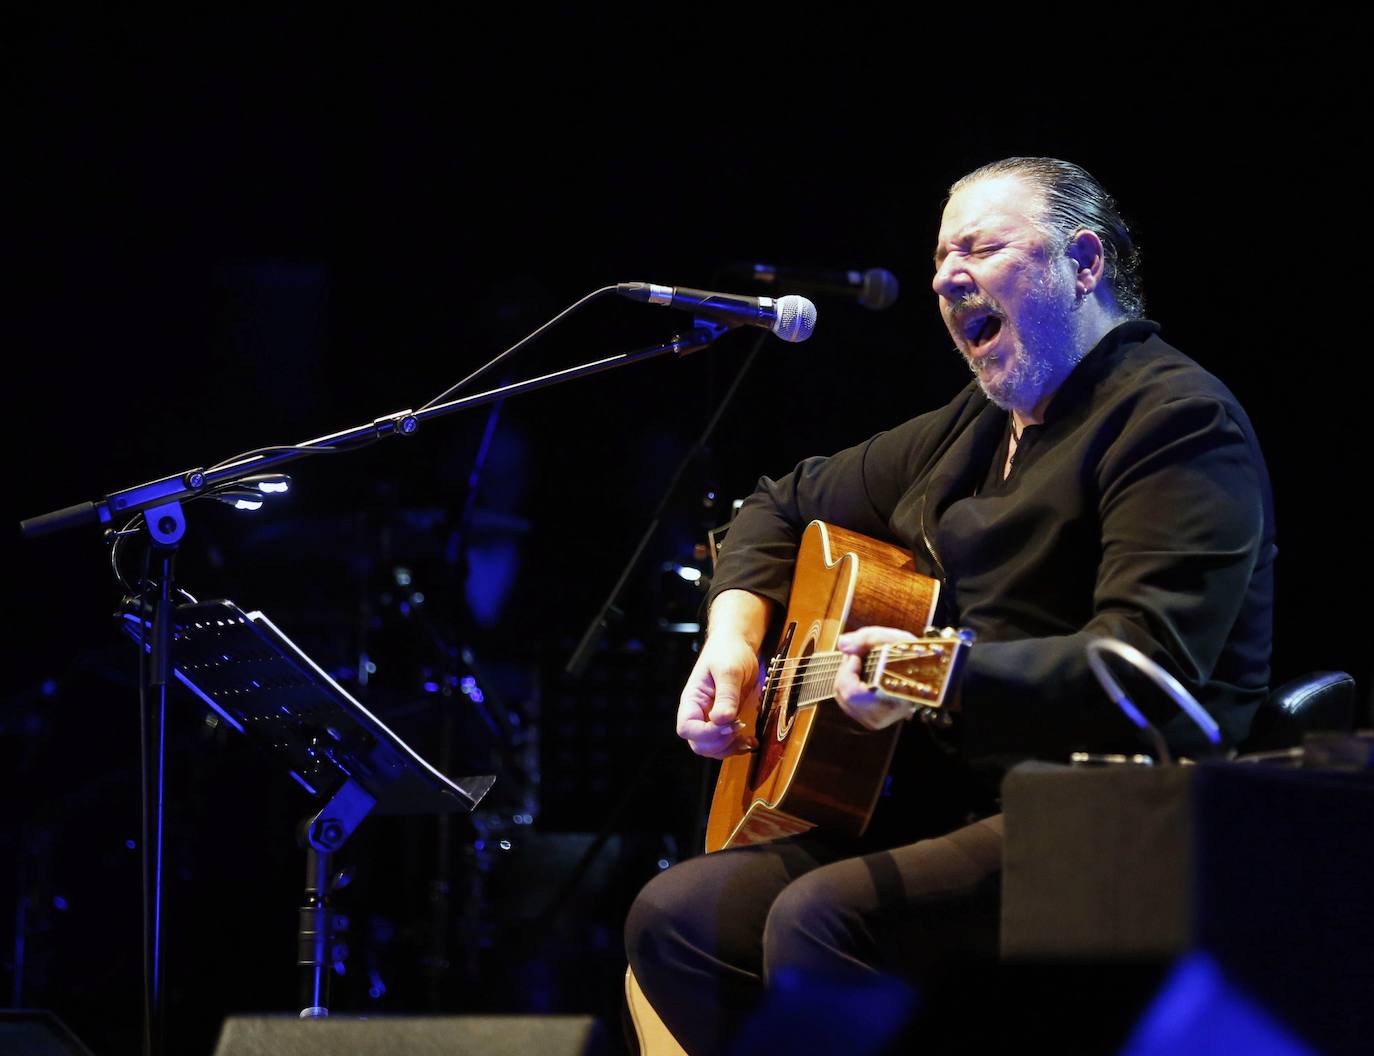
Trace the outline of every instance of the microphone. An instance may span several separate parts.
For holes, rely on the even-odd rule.
[[[862,272],[856,270],[834,271],[778,266],[759,263],[740,263],[727,269],[727,273],[741,276],[765,286],[779,287],[785,285],[789,288],[816,295],[841,297],[853,300],[872,311],[888,309],[898,299],[899,287],[896,277],[887,269],[871,268]]]
[[[683,287],[673,287],[641,282],[620,283],[613,289],[620,295],[638,301],[682,309],[732,325],[752,325],[768,329],[785,341],[800,342],[810,338],[815,326],[816,312],[814,304],[804,297],[793,295],[776,298],[718,293]]]

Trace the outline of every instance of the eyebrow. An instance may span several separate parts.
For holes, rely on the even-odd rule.
[[[984,233],[982,228],[977,226],[959,231],[950,241],[956,243],[975,240]],[[937,269],[947,254],[946,243],[942,243],[937,246],[933,256],[933,261]]]

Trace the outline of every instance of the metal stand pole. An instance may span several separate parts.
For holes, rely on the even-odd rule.
[[[301,970],[301,1019],[328,1016],[330,974],[333,966],[332,945],[332,912],[329,903],[333,852],[320,850],[306,842],[306,875],[304,897],[299,913],[298,950],[298,966]]]
[[[338,884],[332,873],[333,856],[376,805],[376,800],[353,780],[347,780],[317,814],[303,819],[297,830],[298,842],[306,851],[306,877],[304,897],[299,913],[297,965],[301,972],[302,1018],[328,1017],[329,975],[337,961],[341,962],[347,951],[336,952],[330,896]]]
[[[139,608],[144,637],[139,663],[142,799],[141,816],[144,955],[144,1016],[143,1049],[146,1056],[158,1056],[163,1051],[164,995],[161,955],[161,924],[167,689],[172,670],[174,559],[187,525],[180,504],[175,501],[147,509],[144,522],[152,542],[143,587],[145,601]]]

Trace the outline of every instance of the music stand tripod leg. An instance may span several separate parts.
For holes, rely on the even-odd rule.
[[[306,851],[306,876],[304,898],[299,913],[297,965],[301,971],[302,997],[301,1018],[325,1017],[329,1014],[329,977],[334,965],[333,946],[333,915],[329,900],[334,884],[332,868],[334,855],[375,806],[376,800],[351,778],[344,783],[319,812],[302,820],[297,830],[298,842]]]

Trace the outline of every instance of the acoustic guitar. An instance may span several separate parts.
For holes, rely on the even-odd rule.
[[[919,633],[927,628],[938,597],[939,583],[914,571],[913,557],[898,547],[816,520],[806,527],[798,552],[789,605],[777,652],[768,666],[762,692],[742,704],[737,719],[756,735],[758,750],[723,760],[708,821],[706,852],[768,840],[822,826],[834,832],[859,835],[866,829],[890,765],[901,723],[873,732],[846,716],[833,701],[833,676],[845,655],[833,650],[840,633],[865,626],[888,626]],[[864,657],[863,677],[884,697],[909,702],[918,710],[943,707],[974,637],[970,631],[946,631],[937,636],[880,647]],[[649,1003],[630,969],[626,972],[626,995],[642,1056],[682,1056],[684,1051]]]
[[[883,786],[902,724],[872,732],[844,714],[833,700],[833,679],[845,655],[833,649],[840,633],[866,626],[888,626],[919,633],[927,629],[938,598],[939,582],[915,572],[912,554],[895,546],[815,520],[805,530],[799,547],[788,609],[776,654],[768,666],[762,691],[742,704],[737,719],[756,736],[757,750],[723,760],[707,824],[706,852],[780,838],[819,826],[837,834],[859,836],[866,829]],[[912,703],[914,711],[943,707],[973,639],[972,632],[946,630],[939,635],[878,647],[864,657],[863,677],[884,698]]]

